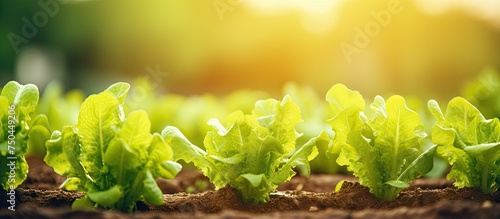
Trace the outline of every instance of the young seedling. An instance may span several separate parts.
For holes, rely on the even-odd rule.
[[[276,189],[278,185],[290,179],[295,173],[292,168],[299,165],[305,166],[305,169],[309,175],[309,161],[317,155],[317,150],[315,146],[317,141],[328,141],[329,139],[324,133],[320,136],[312,139],[297,150],[295,146],[298,135],[295,130],[296,124],[301,123],[300,108],[286,95],[282,102],[272,99],[258,101],[251,115],[246,115],[241,111],[237,111],[227,116],[224,123],[212,118],[208,123],[213,128],[207,134],[204,140],[205,151],[190,143],[176,127],[167,127],[163,130],[162,134],[168,144],[172,146],[176,160],[182,159],[187,162],[193,162],[210,180],[218,190],[228,185],[237,190],[243,201],[254,204],[265,203],[270,200],[270,193]]]
[[[428,107],[431,112],[438,121],[433,128],[432,133],[432,137],[433,143],[439,145],[438,153],[448,158],[448,161],[452,168],[446,179],[456,179],[454,185],[459,188],[466,187],[474,187],[479,188],[485,193],[491,193],[499,190],[500,176],[500,123],[498,118],[490,119],[485,119],[479,110],[462,97],[456,97],[449,102],[444,115],[435,99],[428,102]]]
[[[44,161],[53,168],[59,174],[68,178],[61,186],[69,190],[79,190],[85,193],[84,197],[75,201],[72,205],[74,209],[97,207],[119,210],[125,212],[132,212],[136,207],[136,202],[142,200],[152,204],[159,205],[163,203],[163,194],[155,182],[155,178],[173,178],[182,167],[178,164],[171,161],[173,157],[171,148],[164,141],[158,133],[150,134],[150,121],[146,112],[142,111],[133,111],[125,117],[122,107],[129,88],[127,83],[118,83],[111,86],[105,91],[96,95],[89,96],[83,103],[80,110],[77,124],[72,126],[65,126],[61,132],[55,131],[46,145],[47,151]]]
[[[408,187],[410,181],[430,171],[433,166],[433,156],[436,150],[436,145],[424,151],[418,141],[426,136],[418,114],[407,107],[404,98],[400,96],[392,96],[386,102],[382,97],[377,96],[371,106],[374,115],[369,119],[363,112],[365,108],[365,101],[359,93],[351,90],[341,84],[336,84],[328,92],[326,98],[335,116],[328,121],[334,130],[335,135],[328,151],[329,154],[339,154],[337,161],[338,165],[343,165],[357,177],[362,185],[367,186],[375,197],[386,200],[391,200],[396,198],[401,190]]]

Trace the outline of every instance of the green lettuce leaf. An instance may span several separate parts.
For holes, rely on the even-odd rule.
[[[207,134],[204,140],[205,151],[194,145],[177,129],[173,127],[166,127],[162,133],[166,142],[172,145],[175,160],[183,160],[187,162],[193,162],[212,182],[219,189],[228,185],[236,189],[243,201],[254,204],[267,202],[270,198],[269,193],[275,190],[278,185],[290,179],[295,173],[292,168],[303,164],[309,172],[309,161],[317,155],[316,142],[321,141],[329,141],[328,135],[324,134],[313,139],[303,146],[296,149],[295,143],[299,135],[295,130],[295,125],[301,122],[300,108],[286,95],[282,101],[272,99],[257,101],[251,115],[245,114],[241,111],[236,111],[228,115],[223,122],[213,118],[207,123],[213,128]]]
[[[430,111],[438,120],[432,131],[432,139],[435,144],[440,145],[438,152],[447,158],[452,168],[446,179],[456,179],[454,185],[459,188],[466,187],[474,187],[479,188],[486,193],[491,193],[497,191],[499,187],[500,177],[499,173],[500,155],[500,123],[498,118],[486,120],[481,112],[466,100],[460,97],[456,97],[449,102],[445,114],[441,110],[437,102],[433,100],[429,101],[428,106]]]
[[[38,104],[39,96],[38,88],[32,84],[22,85],[12,80],[2,88],[0,96],[0,182],[2,187],[6,190],[11,190],[16,188],[26,179],[28,171],[28,165],[25,159],[25,155],[28,151],[28,147],[43,146],[50,135],[50,130],[46,116],[41,114],[37,115],[34,113]]]
[[[78,123],[74,126],[78,131],[78,135],[85,136],[78,141],[82,146],[81,160],[82,164],[86,169],[88,175],[93,179],[97,179],[107,175],[108,170],[107,166],[105,167],[103,160],[104,154],[111,141],[115,138],[116,132],[116,128],[122,125],[120,113],[120,108],[118,100],[110,93],[106,92],[103,92],[99,94],[89,96],[83,103],[81,107],[78,119]],[[100,180],[96,186],[100,190],[104,190],[111,186],[106,184],[111,180]]]
[[[182,166],[177,163],[172,161],[173,159],[173,151],[171,147],[164,141],[160,134],[154,132],[152,142],[150,147],[148,148],[149,158],[147,165],[149,170],[154,178],[159,178],[159,177],[163,178],[168,179],[174,178],[177,173],[181,170]]]
[[[116,99],[120,104],[124,104],[125,100],[126,97],[130,88],[130,85],[127,83],[121,82],[117,82],[119,83],[116,83],[107,88],[106,91],[108,91],[113,94]]]
[[[49,122],[47,116],[43,114],[39,114],[31,121],[29,126],[30,128],[28,135],[28,149],[27,154],[34,155],[39,155],[43,156],[45,153],[45,143],[51,136],[51,132]]]
[[[109,189],[104,191],[89,192],[87,195],[90,200],[102,206],[106,207],[111,208],[122,198],[123,194],[123,188],[119,185],[115,185]]]
[[[73,204],[74,209],[84,209],[100,206],[106,208],[129,212],[135,210],[137,201],[143,200],[156,205],[162,204],[163,196],[155,181],[156,177],[173,178],[181,169],[180,165],[172,161],[173,156],[171,148],[158,133],[150,134],[151,123],[146,112],[140,110],[132,111],[125,117],[123,107],[129,86],[124,83],[117,83],[101,93],[89,96],[83,103],[80,109],[77,125],[63,127],[63,132],[55,131],[46,145],[47,153],[44,160],[48,165],[52,166],[57,173],[67,177],[62,186],[67,189],[78,189],[87,195]]]
[[[370,119],[364,114],[365,102],[362,96],[357,92],[349,89],[341,84],[336,84],[328,91],[326,99],[330,105],[335,116],[327,122],[332,126],[335,135],[328,151],[331,154],[338,154],[337,164],[347,166],[348,170],[353,172],[355,176],[359,178],[361,184],[368,187],[373,195],[380,199],[391,200],[396,198],[402,189],[408,187],[408,183],[414,179],[430,171],[433,165],[433,155],[437,148],[433,147],[424,152],[418,140],[426,136],[418,114],[407,107],[404,98],[400,96],[392,96],[386,101],[378,95],[370,106],[373,111],[373,115]]]

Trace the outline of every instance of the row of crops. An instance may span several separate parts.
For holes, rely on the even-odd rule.
[[[86,195],[72,204],[75,209],[101,207],[128,212],[135,210],[137,200],[159,205],[163,203],[163,195],[156,183],[157,178],[173,179],[182,167],[178,162],[191,163],[203,172],[218,189],[228,185],[235,188],[244,202],[255,204],[269,202],[271,192],[298,172],[307,176],[311,171],[333,173],[344,170],[351,173],[379,199],[394,200],[401,190],[408,187],[411,181],[426,174],[438,177],[451,165],[447,178],[454,179],[456,187],[476,187],[487,193],[498,191],[500,183],[500,96],[500,80],[497,73],[489,70],[464,90],[463,97],[452,98],[442,109],[436,100],[429,100],[426,107],[421,100],[394,95],[386,99],[377,95],[369,105],[361,94],[341,84],[333,85],[325,96],[326,101],[316,95],[312,89],[291,84],[285,86],[282,100],[277,100],[262,92],[240,91],[221,98],[209,95],[190,97],[175,95],[156,95],[148,82],[140,81],[133,86],[122,82],[114,84],[100,93],[86,97],[80,90],[63,94],[60,84],[50,84],[40,97],[37,86],[10,82],[3,87],[0,96],[0,150],[1,154],[0,167],[1,183],[4,190],[13,191],[26,179],[28,167],[24,157],[28,154],[44,156],[44,161],[67,180],[62,185],[65,189],[82,191]]]

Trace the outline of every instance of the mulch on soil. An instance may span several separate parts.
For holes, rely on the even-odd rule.
[[[280,186],[277,193],[273,193],[269,202],[261,205],[252,205],[241,202],[234,189],[227,187],[213,192],[213,185],[209,184],[202,193],[190,194],[185,193],[186,189],[198,181],[209,182],[198,170],[183,170],[175,180],[158,180],[159,185],[164,193],[164,204],[160,206],[154,206],[140,202],[138,204],[138,211],[132,214],[126,214],[104,210],[98,210],[90,212],[72,211],[70,207],[72,202],[83,195],[82,193],[57,189],[64,178],[57,175],[38,158],[29,158],[30,172],[27,180],[16,191],[16,212],[8,211],[6,202],[0,202],[0,218],[184,218],[338,218],[455,218],[500,218],[500,192],[489,194],[483,194],[480,190],[471,188],[457,189],[452,187],[451,182],[442,179],[436,180],[420,179],[413,182],[411,187],[402,191],[400,195],[396,200],[388,201],[379,200],[369,193],[367,188],[356,182],[345,182],[339,192],[333,192],[336,184],[341,180],[356,181],[353,177],[336,175],[314,175],[308,179],[299,176]],[[6,191],[0,191],[0,198],[6,200]]]

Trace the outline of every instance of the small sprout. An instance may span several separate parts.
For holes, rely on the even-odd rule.
[[[207,189],[209,184],[205,180],[197,179],[194,184],[195,185],[191,185],[186,188],[186,193],[191,194],[198,193],[206,190]]]
[[[341,189],[343,185],[346,181],[347,180],[341,180],[340,183],[339,181],[335,187],[335,192],[339,192]]]

